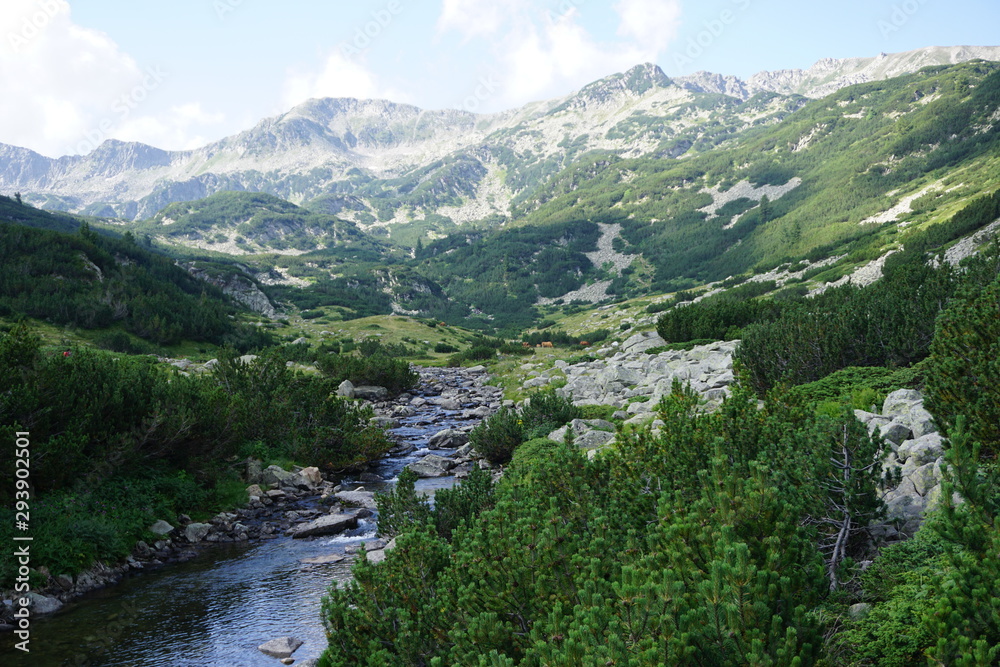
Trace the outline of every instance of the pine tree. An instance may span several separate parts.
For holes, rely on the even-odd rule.
[[[966,430],[964,417],[955,419],[942,487],[942,504],[941,521],[933,524],[944,538],[960,545],[962,549],[948,553],[949,566],[935,583],[934,592],[939,601],[932,615],[922,620],[925,626],[939,640],[929,651],[930,657],[938,663],[963,667],[984,667],[1000,664],[1000,557],[1000,472],[995,465],[981,462],[981,449]],[[957,492],[965,501],[959,505],[953,502],[952,492]]]

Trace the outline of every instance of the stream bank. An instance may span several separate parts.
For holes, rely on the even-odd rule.
[[[420,386],[394,399],[372,405],[396,445],[389,455],[356,472],[319,480],[310,488],[300,488],[312,474],[292,473],[269,482],[263,470],[258,501],[241,510],[216,517],[210,524],[175,523],[163,539],[148,545],[149,560],[133,556],[128,565],[106,569],[120,580],[115,586],[98,584],[75,599],[67,593],[67,604],[55,615],[32,618],[30,662],[7,641],[0,651],[3,664],[128,666],[135,667],[174,665],[279,665],[256,648],[275,637],[296,636],[306,643],[294,654],[297,661],[318,657],[327,643],[320,620],[320,601],[331,581],[348,581],[354,556],[364,542],[375,542],[374,492],[390,490],[402,468],[432,457],[447,462],[425,472],[415,488],[428,495],[449,486],[475,463],[464,444],[471,429],[501,405],[502,390],[486,385],[488,377],[482,369],[419,368]],[[352,514],[357,522],[336,534],[295,540],[294,531],[321,517],[340,513]],[[88,576],[80,575],[71,584],[88,583]]]

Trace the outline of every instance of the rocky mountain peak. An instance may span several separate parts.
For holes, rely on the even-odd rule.
[[[572,107],[584,107],[594,103],[600,104],[610,102],[623,96],[634,97],[640,97],[657,88],[664,88],[671,85],[671,81],[659,66],[651,63],[645,63],[636,66],[623,73],[617,73],[603,78],[584,87],[574,96],[570,103]]]
[[[720,74],[704,71],[699,71],[692,75],[674,78],[673,83],[692,92],[721,94],[745,100],[752,96],[744,82],[736,76],[725,76]]]

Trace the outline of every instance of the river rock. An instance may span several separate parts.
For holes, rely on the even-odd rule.
[[[469,442],[469,435],[454,429],[445,429],[437,433],[430,438],[427,445],[428,449],[437,449],[444,448],[451,449],[460,447]]]
[[[300,563],[310,565],[335,564],[346,560],[346,556],[339,554],[329,554],[329,555],[300,559]]]
[[[170,524],[163,520],[159,520],[149,527],[149,531],[157,535],[164,536],[172,532],[175,528]]]
[[[445,410],[452,411],[458,411],[462,409],[462,403],[458,399],[450,397],[443,397],[439,398],[435,398],[430,401]]]
[[[27,596],[30,602],[30,609],[34,615],[44,615],[54,613],[63,607],[63,603],[59,600],[55,598],[46,596],[33,592],[29,592]]]
[[[261,652],[269,656],[281,659],[289,658],[304,642],[296,638],[290,637],[284,637],[282,638],[274,639],[263,644],[258,647]]]
[[[187,540],[192,543],[196,543],[202,541],[208,534],[211,529],[211,525],[202,523],[192,523],[185,527],[184,535]]]
[[[323,479],[317,467],[312,466],[302,469],[298,474],[299,480],[296,486],[305,490],[312,490],[322,485]]]
[[[350,554],[355,554],[363,551],[367,552],[384,549],[389,542],[381,537],[376,539],[367,540],[359,544],[351,545],[345,547],[345,553]]]
[[[277,484],[280,486],[294,486],[297,475],[293,473],[286,471],[279,466],[275,465],[271,465],[262,472],[262,483],[266,485]]]
[[[259,484],[262,480],[262,462],[255,459],[249,458],[246,463],[245,473],[247,482],[251,484]]]
[[[290,528],[287,532],[295,539],[336,534],[348,529],[357,527],[358,515],[341,513],[327,515],[301,525]]]
[[[246,491],[248,498],[253,498],[255,497],[259,499],[265,495],[264,491],[261,488],[258,484],[252,484],[246,488]]]
[[[335,497],[340,500],[349,503],[354,506],[372,509],[377,509],[373,492],[359,490],[354,491],[342,491],[335,494]]]
[[[392,538],[382,549],[378,549],[367,552],[366,557],[370,563],[379,563],[385,560],[386,554],[389,551],[393,550],[396,546],[396,538]]]
[[[351,399],[355,398],[355,387],[349,380],[345,380],[338,386],[337,395],[344,398]]]
[[[456,463],[453,460],[431,454],[424,457],[418,461],[409,465],[409,469],[422,478],[428,478],[439,477],[448,475],[451,468],[455,467]]]
[[[358,386],[354,388],[354,398],[371,401],[385,401],[389,396],[389,392],[385,387],[377,386]]]

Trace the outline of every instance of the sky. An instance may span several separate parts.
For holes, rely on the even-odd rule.
[[[3,0],[0,10],[0,142],[28,148],[50,157],[88,153],[107,139],[138,141],[173,151],[194,148],[250,128],[263,118],[279,115],[312,97],[381,98],[431,109],[454,108],[489,114],[533,101],[561,97],[597,79],[644,62],[655,62],[671,77],[703,70],[745,77],[763,70],[806,68],[821,58],[868,57],[932,46],[1000,44],[1000,3],[996,0],[840,0],[834,3],[791,0],[302,0],[172,0]]]

